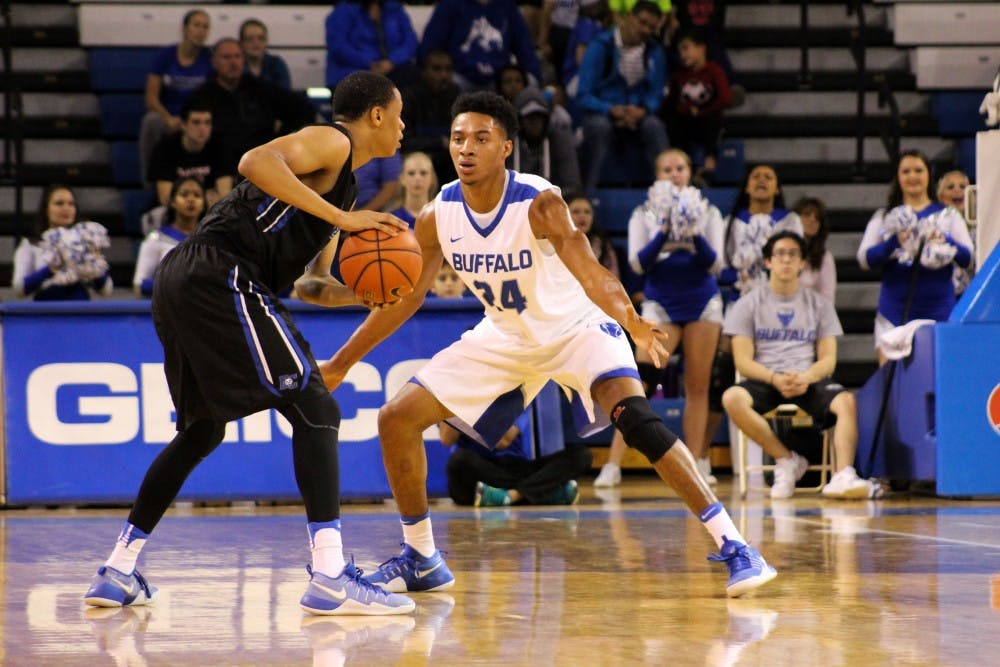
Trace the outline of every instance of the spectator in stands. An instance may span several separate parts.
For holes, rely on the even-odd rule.
[[[213,122],[212,137],[231,149],[231,171],[236,174],[236,166],[241,156],[251,148],[266,143],[276,137],[296,130],[316,119],[311,105],[303,95],[272,85],[245,73],[244,55],[239,42],[234,38],[223,38],[216,43],[213,52],[214,77],[194,93],[194,99],[211,109]]]
[[[633,10],[638,0],[608,0],[609,8],[620,20],[624,20]],[[653,0],[660,10],[661,14],[661,20],[669,18],[672,11],[672,0]],[[660,31],[658,27],[657,33]]]
[[[722,326],[723,307],[715,277],[721,266],[724,227],[721,214],[692,184],[692,159],[679,149],[669,149],[656,158],[655,182],[649,189],[647,202],[635,209],[629,221],[629,264],[643,279],[642,317],[659,322],[668,333],[667,354],[671,356],[680,344],[684,357],[684,387],[683,438],[696,460],[703,477],[713,484],[706,434],[710,377]],[[620,465],[626,446],[623,438],[616,432],[612,440],[609,460],[595,481],[596,486],[615,486],[620,480]],[[639,374],[649,396],[656,391],[663,373],[641,349],[636,351]]]
[[[355,210],[367,209],[377,211],[382,211],[393,205],[397,201],[401,191],[400,179],[403,169],[403,161],[399,150],[391,158],[375,158],[354,171],[357,184],[357,198],[355,206]]]
[[[206,191],[209,207],[232,190],[234,180],[230,151],[212,136],[213,127],[212,110],[207,104],[196,99],[187,101],[181,111],[181,133],[164,136],[154,149],[148,170],[149,178],[155,185],[158,203],[166,207],[177,178],[194,177]]]
[[[673,12],[671,18],[672,33],[676,35],[689,33],[693,28],[701,31],[707,43],[707,58],[721,66],[731,85],[737,80],[724,44],[725,0],[679,0],[673,3]],[[736,104],[740,104],[744,93],[742,88],[734,85],[734,95],[740,98]]]
[[[409,18],[401,3],[396,0],[344,0],[336,5],[326,19],[326,39],[327,55],[326,76],[327,86],[332,90],[342,78],[356,70],[369,70],[388,77],[400,87],[416,79],[415,57],[417,50],[417,38]]]
[[[835,260],[833,254],[826,246],[829,230],[826,205],[821,199],[813,197],[803,197],[794,204],[793,210],[800,218],[803,229],[803,236],[806,243],[805,263],[799,278],[799,285],[816,290],[828,300],[835,303],[837,276]]]
[[[607,232],[598,225],[594,224],[594,209],[591,201],[584,193],[564,190],[564,198],[568,206],[571,218],[576,228],[584,232],[587,236],[595,256],[602,265],[614,274],[616,278],[621,279],[618,256],[617,252]]]
[[[434,50],[446,50],[452,57],[456,82],[464,90],[493,90],[496,75],[500,68],[515,61],[538,82],[542,80],[539,66],[527,25],[514,0],[439,0],[423,33],[419,49],[421,60]]]
[[[969,177],[965,173],[960,170],[953,170],[942,175],[937,184],[937,195],[936,199],[941,203],[954,208],[962,213],[964,218],[965,200],[965,192],[970,183]]]
[[[172,184],[168,196],[164,220],[159,229],[154,230],[144,239],[139,248],[133,281],[133,287],[137,296],[148,296],[152,295],[153,279],[157,267],[165,255],[193,232],[207,208],[206,192],[199,180],[193,177],[181,177]]]
[[[663,124],[656,114],[661,104],[666,75],[665,52],[653,36],[663,15],[658,6],[648,0],[639,0],[622,25],[597,36],[590,44],[580,68],[577,101],[584,114],[582,121],[586,169],[583,183],[589,194],[593,194],[599,184],[602,167],[615,139],[632,142],[644,152],[651,166],[657,155],[667,148],[667,135]]]
[[[880,338],[889,330],[914,319],[947,320],[956,300],[952,279],[954,267],[967,268],[972,262],[973,244],[964,219],[958,211],[934,200],[929,161],[918,149],[902,151],[889,193],[887,207],[877,210],[869,222],[857,254],[858,261],[864,269],[881,269],[882,279],[875,324],[875,339],[880,365],[886,362],[886,345]]]
[[[435,297],[444,299],[459,298],[467,295],[464,283],[458,273],[454,270],[450,264],[446,261],[438,273],[430,290],[430,294]]]
[[[244,51],[247,73],[263,81],[288,90],[292,89],[291,75],[287,63],[279,56],[268,52],[268,31],[266,25],[257,18],[249,18],[241,24],[239,34],[240,43]]]
[[[778,438],[762,415],[783,403],[794,403],[809,413],[816,424],[828,424],[835,418],[833,444],[835,473],[822,490],[823,496],[837,498],[872,498],[877,487],[859,478],[853,464],[856,455],[858,424],[855,396],[831,378],[836,366],[837,336],[844,334],[833,304],[816,291],[800,287],[797,278],[805,263],[806,245],[800,235],[790,231],[780,231],[771,236],[764,245],[763,256],[769,279],[736,302],[725,317],[724,332],[731,336],[734,359],[743,381],[727,390],[722,398],[726,412],[735,425],[774,459],[776,467],[771,492],[771,498],[787,498],[793,495],[796,482],[803,476],[809,464],[807,459],[788,449]]]
[[[960,170],[953,170],[946,173],[939,179],[937,187],[937,201],[958,210],[969,228],[970,238],[974,237],[972,229],[965,217],[965,193],[970,184],[968,176]],[[968,286],[975,272],[975,256],[973,256],[969,266],[964,269],[956,266],[953,275],[953,281],[957,295],[961,295]]]
[[[544,0],[539,25],[539,33],[538,46],[543,58],[555,66],[557,80],[561,81],[561,72],[563,64],[566,60],[569,42],[580,14],[581,0]]]
[[[187,98],[211,77],[213,68],[211,52],[205,46],[210,31],[210,17],[204,10],[192,9],[185,14],[182,23],[182,39],[179,43],[165,47],[156,54],[146,80],[145,101],[147,112],[143,118],[139,138],[140,165],[143,183],[147,182],[146,170],[153,149],[163,134],[174,134],[180,131],[180,111]]]
[[[513,169],[520,172],[539,175],[561,188],[577,190],[581,188],[580,169],[572,131],[561,124],[553,123],[551,119],[552,111],[543,93],[536,88],[528,88],[520,93],[514,104],[519,116],[520,130],[514,144],[514,149],[509,159]]]
[[[421,78],[402,91],[403,106],[402,117],[406,127],[402,143],[403,153],[421,151],[430,156],[436,173],[443,184],[456,178],[455,169],[448,150],[451,119],[451,108],[460,93],[459,87],[453,82],[452,58],[446,50],[435,50],[424,55],[421,70]]]
[[[569,505],[577,502],[579,494],[576,478],[586,473],[591,463],[591,453],[585,445],[569,445],[554,453],[542,456],[528,449],[523,434],[530,434],[532,429],[531,408],[529,407],[491,450],[445,423],[439,425],[442,443],[447,446],[456,445],[447,462],[446,473],[449,495],[457,505],[504,506],[521,504],[538,505]]]
[[[420,152],[414,152],[406,155],[403,161],[402,173],[399,180],[402,193],[402,206],[390,212],[395,216],[405,221],[413,228],[416,217],[425,205],[429,203],[437,192],[439,185],[432,163],[427,154]]]
[[[578,72],[590,42],[600,33],[610,28],[613,24],[613,16],[608,8],[607,0],[580,0],[580,4],[577,21],[575,23],[567,44],[565,57],[561,65],[561,80],[565,88],[571,111],[576,115],[575,102],[578,89]]]
[[[89,300],[92,294],[110,295],[113,287],[109,266],[103,252],[110,246],[107,230],[96,222],[82,220],[77,207],[75,194],[69,187],[61,184],[51,184],[43,190],[33,230],[23,238],[14,254],[12,288],[18,297],[31,296],[35,301]]]
[[[662,110],[668,133],[674,144],[685,150],[691,155],[701,152],[704,156],[701,165],[704,178],[709,178],[715,169],[718,144],[722,129],[722,113],[731,104],[731,95],[728,81],[724,72],[717,64],[707,60],[705,37],[700,32],[693,30],[679,37],[677,45],[680,56],[681,66],[672,73],[669,96]]]
[[[498,72],[496,84],[497,92],[501,95],[517,109],[518,99],[527,89],[536,92],[541,95],[546,106],[549,110],[548,126],[568,134],[572,143],[573,122],[569,112],[554,99],[559,89],[553,86],[546,88],[544,92],[529,82],[527,74],[519,65],[513,64],[505,66]]]

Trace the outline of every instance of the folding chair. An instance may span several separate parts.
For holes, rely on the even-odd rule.
[[[790,428],[816,428],[811,416],[795,404],[782,404],[762,415],[774,428],[781,422],[787,423]],[[774,471],[775,464],[748,465],[747,460],[748,439],[745,433],[738,431],[736,463],[739,475],[739,486],[741,498],[745,498],[749,489],[749,473],[754,472]],[[796,487],[796,491],[808,491],[819,492],[834,472],[831,451],[829,429],[822,429],[821,463],[810,464],[807,470],[820,471],[820,484],[815,487]],[[754,487],[754,491],[769,491],[768,487]]]

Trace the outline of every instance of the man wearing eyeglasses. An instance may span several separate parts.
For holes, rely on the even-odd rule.
[[[793,495],[796,482],[803,476],[808,466],[808,459],[786,448],[761,415],[784,403],[794,403],[811,415],[816,424],[836,423],[833,436],[836,472],[822,491],[823,496],[835,498],[868,498],[874,489],[869,481],[859,478],[853,464],[857,443],[857,413],[855,397],[831,377],[836,365],[837,346],[836,337],[844,334],[833,303],[814,290],[799,287],[799,275],[805,264],[806,243],[802,237],[789,230],[771,235],[763,249],[764,264],[769,273],[769,281],[740,298],[730,309],[725,318],[723,333],[732,336],[732,349],[736,368],[744,379],[723,393],[723,407],[737,427],[775,459],[775,476],[771,491],[771,498],[787,498]]]

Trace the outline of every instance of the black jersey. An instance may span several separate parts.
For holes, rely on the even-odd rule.
[[[339,230],[326,221],[270,196],[246,179],[210,210],[188,242],[208,243],[226,250],[240,259],[252,278],[278,293],[289,287],[303,272],[305,268]],[[327,202],[348,212],[355,202],[357,191],[356,181],[351,168],[353,146],[333,188],[322,196]],[[338,130],[350,137],[346,130],[337,125],[332,125]]]

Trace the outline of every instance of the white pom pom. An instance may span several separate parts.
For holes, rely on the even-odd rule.
[[[920,257],[920,263],[923,267],[934,270],[950,265],[953,261],[957,252],[957,248],[949,243],[940,241],[926,243]]]

